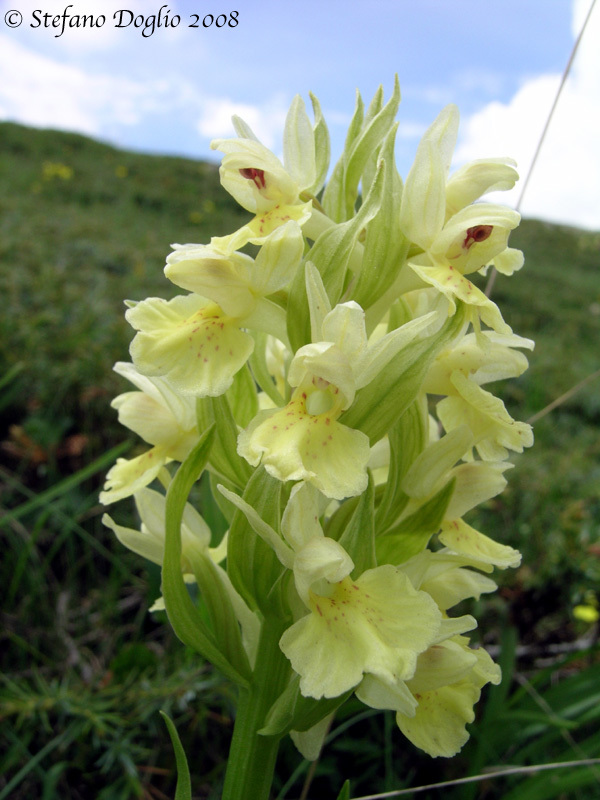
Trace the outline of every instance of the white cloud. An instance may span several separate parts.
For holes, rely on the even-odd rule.
[[[232,115],[238,115],[250,126],[257,137],[265,146],[276,151],[281,149],[283,129],[288,106],[283,97],[278,96],[267,104],[259,106],[235,102],[229,99],[208,98],[203,104],[202,116],[197,123],[197,130],[203,135],[209,138],[236,136],[231,120]]]
[[[521,208],[523,215],[600,230],[600,147],[600,25],[600,10],[596,9],[589,22],[570,74],[562,93],[539,157],[530,178]],[[463,122],[455,161],[461,163],[476,158],[509,155],[517,160],[523,181],[531,165],[535,150],[559,86],[561,75],[540,75],[527,79],[509,103],[492,102]],[[588,0],[574,0],[574,29],[578,35],[590,4]],[[501,202],[517,202],[520,192],[519,184],[511,193],[502,193]]]
[[[35,52],[0,33],[0,118],[15,120],[29,125],[74,130],[91,135],[106,135],[116,126],[136,125],[147,112],[160,107],[161,97],[168,93],[168,87],[150,83],[142,83],[121,77],[104,74],[90,74],[77,66],[60,62]]]

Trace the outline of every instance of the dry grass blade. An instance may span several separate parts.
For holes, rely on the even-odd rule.
[[[588,766],[593,767],[600,764],[600,759],[596,758],[529,766],[530,767],[517,767],[487,772],[483,774],[450,781],[446,781],[410,788],[352,798],[351,800],[381,800],[415,794],[432,789],[446,789],[450,787],[475,783],[501,777],[513,775],[529,775],[544,771]]]
[[[563,89],[569,74],[582,38],[597,0],[592,0],[591,4],[579,34],[572,48],[567,64],[563,72],[562,78],[544,127],[536,148],[533,159],[523,184],[515,209],[520,212],[521,205],[533,171],[543,144]],[[493,289],[497,273],[495,267],[491,272],[485,290],[486,297],[490,297]]]

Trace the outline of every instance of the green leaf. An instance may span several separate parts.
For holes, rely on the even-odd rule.
[[[346,780],[336,800],[350,800],[350,781]]]
[[[358,194],[358,187],[364,169],[373,152],[379,149],[391,126],[397,113],[400,101],[400,88],[398,78],[396,74],[392,96],[386,105],[380,108],[383,92],[381,87],[376,94],[365,119],[360,135],[354,140],[351,150],[345,159],[344,194],[346,219],[352,215]]]
[[[311,341],[310,312],[306,287],[305,266],[303,261],[298,267],[289,287],[287,313],[287,333],[292,348],[294,352]]]
[[[186,644],[200,653],[232,680],[246,687],[250,676],[250,667],[241,672],[232,665],[221,651],[212,632],[203,620],[199,610],[192,601],[184,582],[181,570],[181,524],[184,508],[191,489],[205,467],[214,438],[214,430],[211,426],[203,435],[186,460],[182,463],[168,489],[166,500],[165,549],[162,576],[162,589],[167,613],[172,626],[177,636]]]
[[[352,695],[352,689],[339,697],[319,700],[301,695],[299,687],[300,677],[295,675],[267,713],[263,727],[258,731],[262,735],[269,735],[282,736],[288,734],[291,730],[306,731],[338,709]]]
[[[381,206],[386,167],[382,162],[369,192],[356,215],[348,221],[327,229],[319,236],[310,253],[310,259],[315,265],[320,273],[332,306],[337,303],[341,295],[344,284],[346,272],[350,264],[358,238],[365,226],[375,217]]]
[[[319,193],[325,182],[329,166],[330,156],[330,139],[328,129],[322,114],[321,107],[317,98],[311,93],[309,93],[312,105],[315,121],[313,128],[313,132],[315,144],[316,176],[315,181],[312,186],[307,187],[307,191],[315,195]]]
[[[279,580],[284,572],[284,568],[272,549],[252,528],[242,511],[236,510],[229,532],[228,547],[228,574],[234,586],[250,608],[254,611],[259,610],[266,616],[274,614],[278,616],[285,615],[286,604],[282,595],[284,586]],[[265,522],[277,531],[279,530],[280,512],[281,482],[269,475],[263,467],[259,467],[251,477],[242,496],[243,500],[249,504]]]
[[[338,223],[347,219],[344,189],[345,165],[362,128],[364,116],[364,104],[359,92],[357,90],[355,108],[354,113],[347,132],[343,154],[335,166],[331,177],[325,188],[322,203],[327,215]]]
[[[446,485],[415,512],[398,523],[384,535],[377,538],[376,543],[378,562],[383,563],[400,564],[424,550],[432,535],[439,530],[454,490],[455,480],[453,477]]]
[[[315,149],[315,142],[313,129],[307,114],[304,102],[300,96],[296,95],[293,99],[285,121],[283,141],[284,162],[286,170],[301,189],[305,189],[314,184],[316,176]]]
[[[159,712],[165,721],[171,740],[175,754],[177,770],[177,783],[175,796],[175,800],[192,800],[191,785],[191,781],[189,769],[186,756],[177,731],[175,725],[167,714],[161,710]]]
[[[256,414],[258,410],[258,401],[256,385],[247,364],[235,374],[232,386],[228,390],[226,395],[230,405],[232,414],[235,421],[240,427],[246,427]]]
[[[375,514],[375,527],[377,536],[385,532],[395,521],[402,512],[408,501],[408,496],[400,490],[400,484],[402,479],[415,459],[426,445],[428,434],[427,401],[424,395],[415,400],[388,433],[390,449],[390,459],[388,477],[382,497]]]
[[[192,559],[192,568],[200,591],[207,610],[213,634],[217,645],[228,661],[239,672],[243,674],[249,671],[250,667],[242,641],[240,626],[236,617],[229,594],[221,576],[222,570],[213,562],[209,556],[201,556]]]
[[[464,323],[464,309],[460,304],[455,314],[446,322],[438,333],[410,344],[399,352],[388,364],[375,381],[366,386],[357,393],[354,403],[339,419],[340,423],[362,431],[369,436],[372,446],[385,435],[413,402],[420,390],[430,365],[442,347],[458,333]]]
[[[243,490],[252,471],[249,465],[237,452],[237,443],[238,429],[228,401],[225,394],[218,397],[199,398],[197,402],[198,430],[205,430],[211,425],[215,425],[215,442],[210,454],[210,466],[222,476],[239,488]]]
[[[267,334],[257,331],[251,331],[255,341],[255,346],[253,352],[250,357],[249,362],[254,378],[260,387],[274,403],[278,407],[285,405],[285,400],[278,390],[268,369],[266,361],[266,350]]]
[[[351,517],[360,501],[360,496],[345,499],[332,515],[325,523],[324,532],[326,536],[338,542],[343,532],[349,523]]]
[[[404,263],[408,251],[409,243],[402,233],[397,223],[399,217],[402,192],[402,182],[395,165],[394,144],[397,125],[394,125],[385,140],[379,157],[384,160],[386,167],[383,188],[383,196],[380,211],[367,226],[362,267],[352,298],[365,309],[372,305],[377,300],[391,287]]]
[[[367,570],[376,567],[374,519],[374,487],[372,473],[368,471],[369,481],[366,491],[361,495],[360,500],[347,526],[341,536],[339,542],[353,560],[355,567],[353,574],[358,576]]]

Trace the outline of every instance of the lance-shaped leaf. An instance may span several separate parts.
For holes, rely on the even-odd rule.
[[[409,243],[398,225],[402,192],[402,182],[395,165],[394,142],[397,125],[390,130],[383,145],[380,156],[386,165],[383,189],[383,198],[380,211],[367,226],[362,266],[356,287],[351,296],[365,309],[369,307],[387,291],[397,277],[398,273],[404,262],[408,251]]]
[[[372,384],[366,386],[358,392],[353,404],[340,418],[340,422],[348,426],[362,431],[368,435],[372,445],[387,433],[415,399],[420,390],[429,367],[436,355],[442,347],[454,338],[463,325],[464,315],[461,306],[453,317],[449,318],[437,333],[407,346],[394,356],[385,369]]]
[[[181,523],[186,502],[191,489],[205,467],[213,441],[214,433],[212,427],[204,433],[197,445],[179,469],[167,491],[166,512],[165,548],[162,576],[162,590],[169,619],[177,636],[186,644],[199,652],[216,667],[232,680],[240,685],[247,686],[250,675],[250,667],[243,648],[235,655],[235,663],[231,663],[223,652],[213,633],[202,618],[201,614],[190,598],[181,573]]]
[[[260,468],[254,472],[247,485],[242,497],[232,496],[221,489],[222,494],[236,504],[237,510],[230,528],[228,543],[228,573],[234,586],[250,608],[255,611],[259,610],[266,616],[278,615],[285,617],[286,612],[282,594],[285,588],[280,581],[284,569],[273,548],[258,534],[241,507],[239,500],[252,510],[251,517],[253,521],[259,520],[277,536],[280,514],[281,483],[267,474],[264,469]],[[285,547],[283,540],[279,537],[281,544]]]
[[[456,106],[450,104],[441,112],[422,138],[418,148],[414,164],[407,177],[403,193],[399,224],[406,237],[423,249],[427,249],[443,226],[446,208],[445,185],[458,130],[459,115]]]
[[[383,493],[375,514],[375,527],[377,536],[384,533],[396,520],[408,502],[408,497],[400,488],[401,481],[412,463],[425,446],[427,439],[427,414],[426,399],[424,395],[415,400],[392,428],[388,434],[390,449],[389,470]]]
[[[381,207],[387,164],[380,162],[379,170],[371,187],[356,215],[346,222],[328,229],[317,239],[311,251],[311,261],[315,264],[321,275],[332,305],[338,302],[343,286],[346,270],[350,263],[351,257],[361,231],[376,215]]]
[[[234,378],[232,385],[226,394],[231,410],[232,415],[235,421],[239,426],[243,427],[248,424],[258,411],[258,401],[255,383],[251,374],[247,366],[239,371]]]
[[[370,191],[356,216],[347,222],[326,229],[318,238],[310,252],[310,260],[320,273],[326,293],[332,306],[337,303],[343,290],[346,273],[356,248],[363,248],[357,242],[363,228],[373,219],[380,209],[383,188],[385,167],[383,163]],[[310,314],[307,294],[305,269],[300,265],[289,289],[287,329],[288,337],[294,350],[311,341]]]
[[[175,800],[192,800],[191,787],[191,779],[186,756],[177,731],[174,724],[167,714],[161,710],[160,713],[165,721],[175,753],[178,777],[175,796]]]
[[[200,398],[197,402],[198,424],[199,430],[203,430],[214,423],[215,427],[215,443],[210,455],[210,467],[242,490],[251,475],[251,470],[246,462],[238,455],[236,450],[238,430],[226,396],[213,398]]]
[[[358,188],[362,174],[368,160],[380,146],[392,125],[400,104],[400,88],[397,74],[395,77],[393,93],[386,105],[381,108],[377,98],[383,94],[381,87],[375,99],[368,109],[360,135],[354,141],[349,154],[344,153],[345,166],[344,183],[344,195],[346,220],[352,215],[358,194]]]
[[[430,539],[440,528],[454,488],[454,480],[450,480],[445,486],[411,515],[401,520],[383,536],[379,536],[376,541],[377,556],[379,563],[401,564],[425,549]]]
[[[372,475],[369,470],[369,482],[366,490],[361,496],[358,504],[347,526],[339,539],[339,543],[346,551],[354,562],[355,568],[353,573],[355,577],[376,566],[374,527],[374,487]]]
[[[330,139],[328,129],[323,117],[320,104],[317,98],[311,93],[309,93],[311,100],[315,121],[313,132],[315,144],[315,182],[310,186],[306,187],[306,191],[314,195],[318,194],[322,188],[326,179],[329,166],[330,156]]]
[[[328,216],[337,222],[341,222],[347,219],[344,188],[345,166],[345,161],[361,131],[364,117],[364,103],[360,94],[357,89],[354,113],[347,132],[345,143],[344,152],[336,164],[324,191],[322,204]]]

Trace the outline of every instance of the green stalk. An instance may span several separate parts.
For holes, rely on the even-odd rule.
[[[277,619],[264,620],[259,641],[256,664],[249,689],[240,688],[237,712],[225,779],[222,800],[268,800],[270,792],[280,738],[276,736],[261,736],[257,732],[264,724],[266,714],[289,680],[290,666],[279,647],[279,640],[286,625]]]

